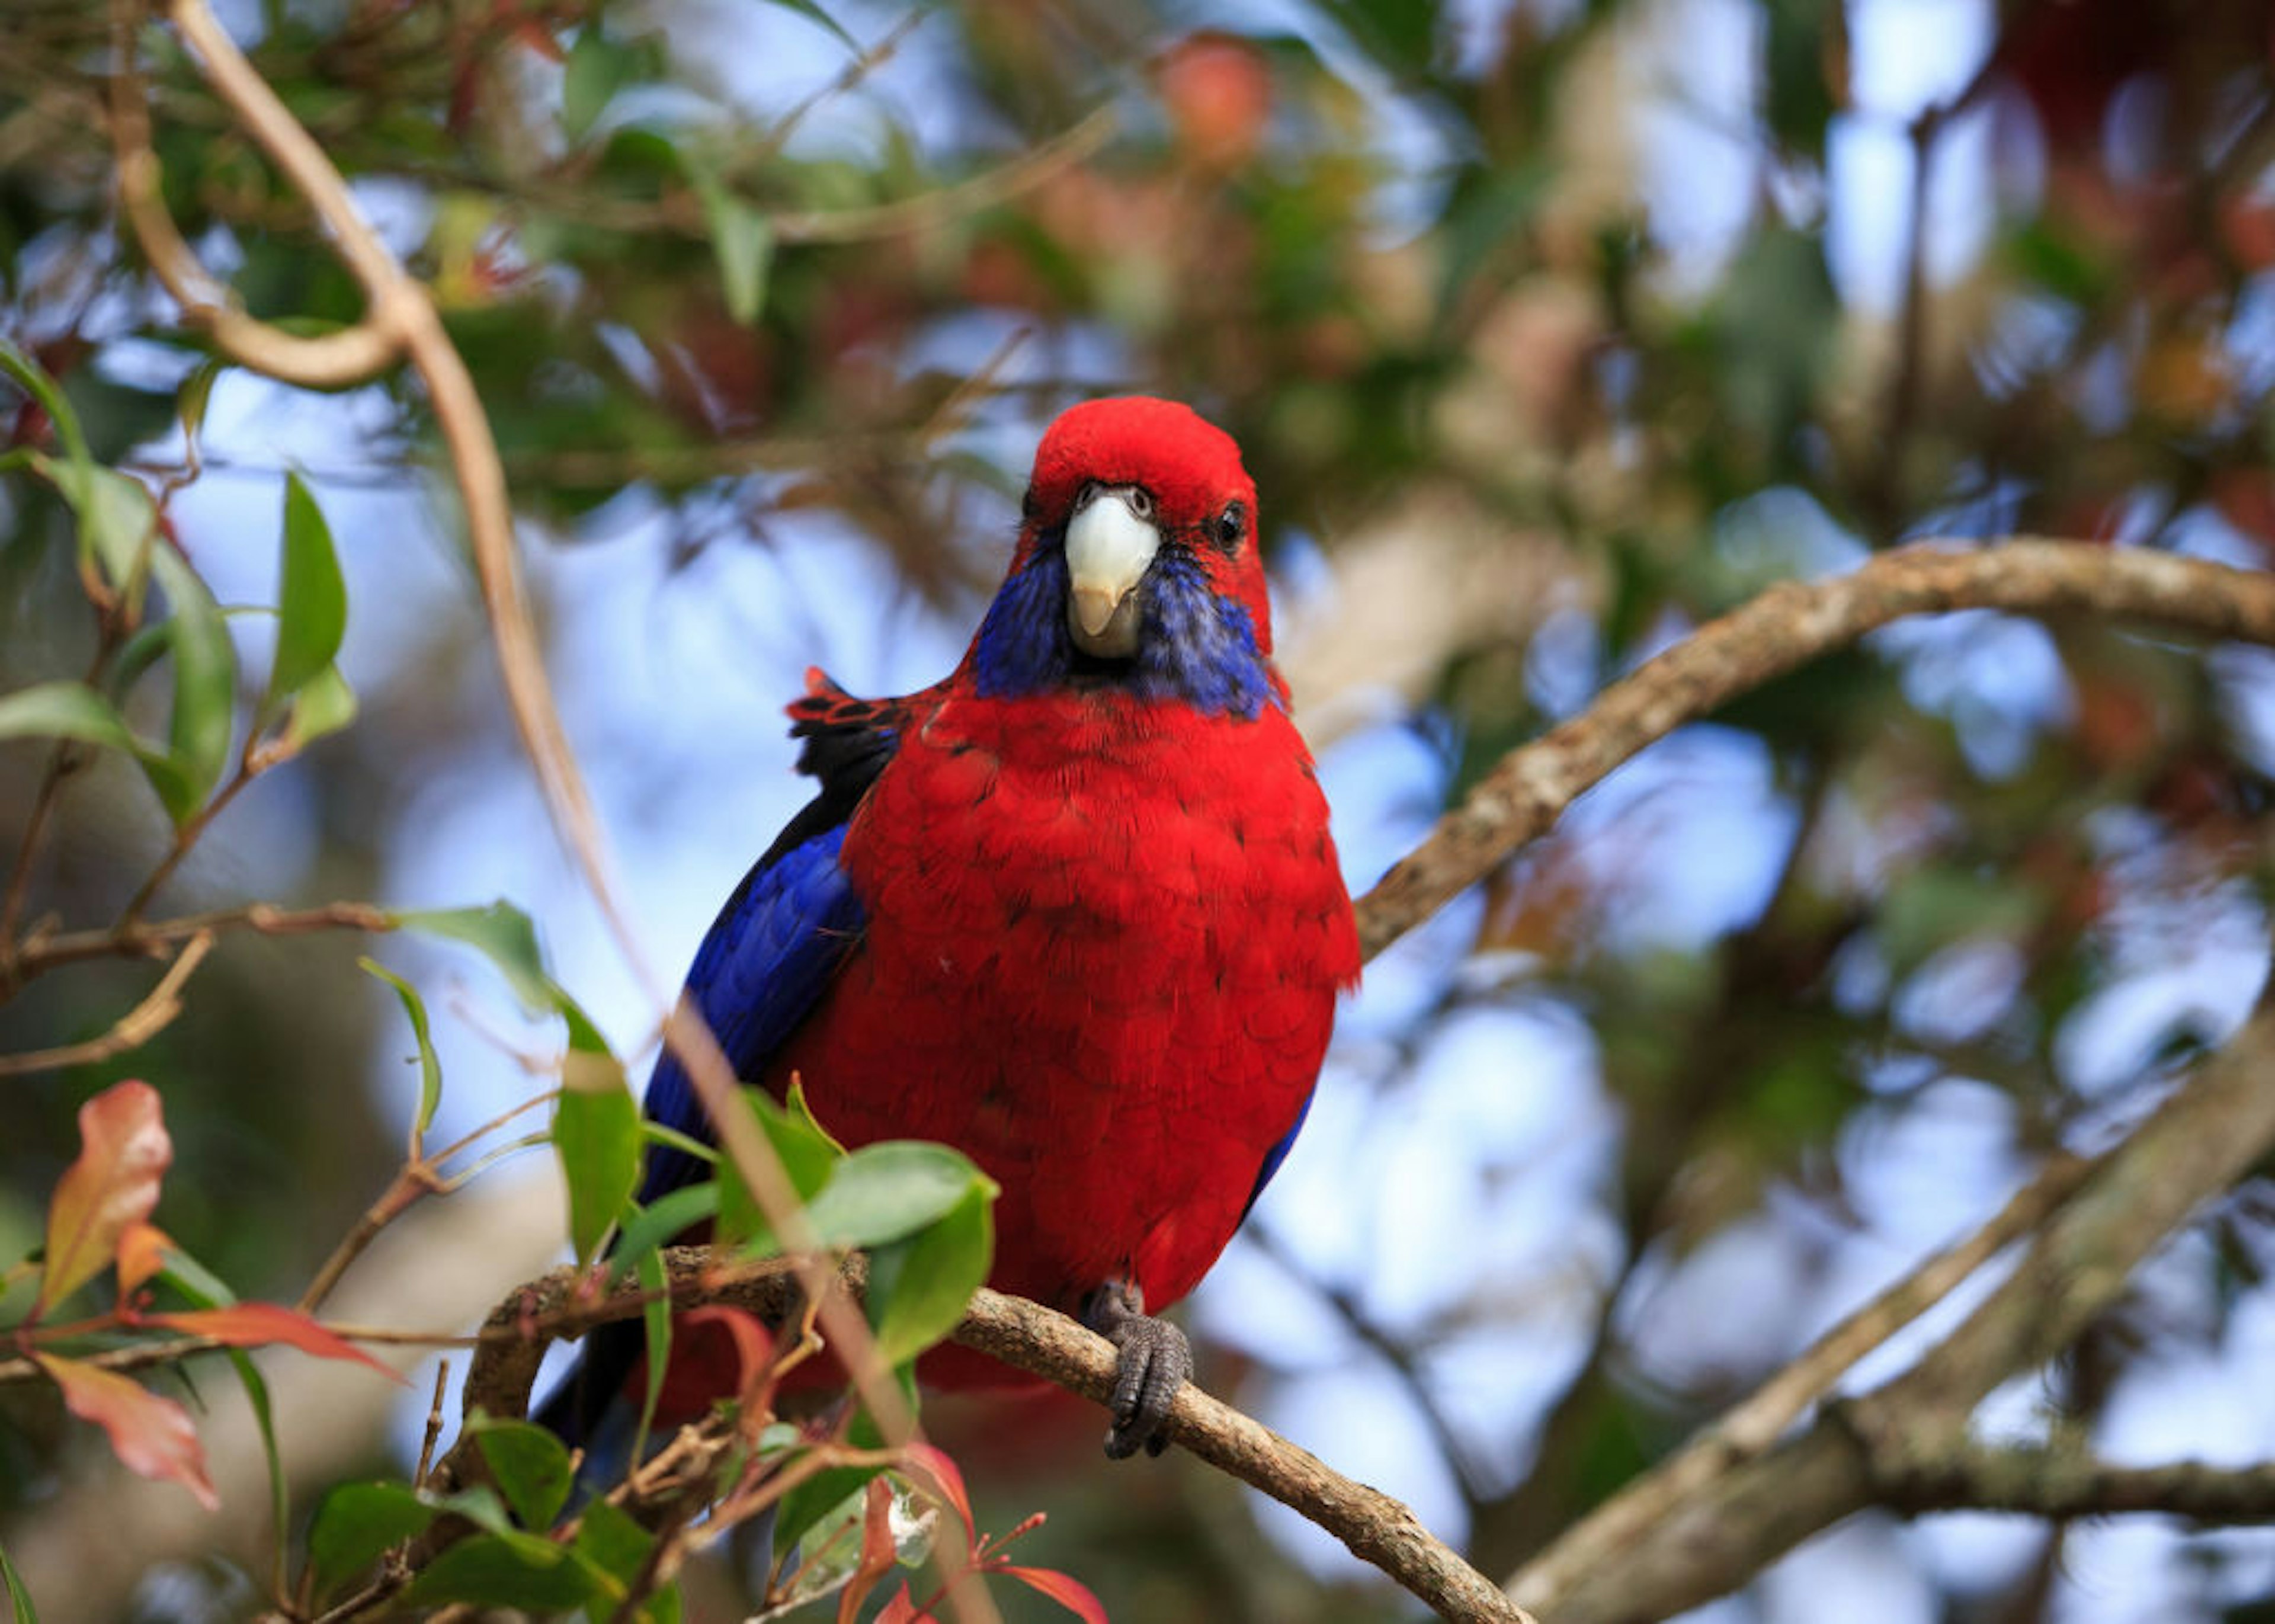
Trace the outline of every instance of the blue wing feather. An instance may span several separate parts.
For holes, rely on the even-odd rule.
[[[798,767],[820,781],[820,792],[791,821],[729,898],[699,949],[684,985],[739,1078],[760,1081],[772,1059],[823,995],[831,978],[858,943],[865,916],[839,859],[849,822],[896,748],[911,699],[859,701],[816,672],[809,673],[808,694],[790,707],[793,735],[804,740]],[[536,1419],[571,1444],[596,1441],[645,1341],[637,1320],[596,1327],[577,1367],[555,1389]],[[707,1144],[714,1135],[684,1070],[668,1051],[659,1059],[649,1083],[646,1107],[651,1119]],[[673,1147],[653,1146],[636,1197],[643,1205],[703,1175],[699,1159]],[[617,1462],[592,1460],[583,1477],[596,1485]]]
[[[1308,1115],[1314,1095],[1307,1094],[1290,1129],[1266,1153],[1242,1212],[1243,1220],[1291,1151]]]
[[[752,1083],[814,1005],[859,936],[864,912],[837,858],[847,830],[842,821],[785,850],[778,849],[754,866],[719,914],[695,957],[685,986],[740,1080]],[[658,1060],[646,1095],[646,1114],[658,1122],[707,1142],[714,1136],[684,1068],[668,1052]],[[637,1197],[644,1205],[699,1175],[699,1163],[684,1152],[661,1146],[652,1153]]]

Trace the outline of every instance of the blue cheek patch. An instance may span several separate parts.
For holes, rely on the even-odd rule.
[[[1276,699],[1247,608],[1212,589],[1201,563],[1180,547],[1165,546],[1139,589],[1148,596],[1139,652],[1125,667],[1092,661],[1084,670],[1148,699],[1179,700],[1206,714],[1251,720]],[[1025,568],[1006,582],[987,612],[975,644],[975,676],[983,698],[1017,698],[1064,684],[1076,676],[1081,661],[1064,623],[1069,575],[1061,540],[1047,537]]]
[[[987,698],[1016,697],[1037,691],[1062,681],[1074,666],[1075,650],[1064,621],[1069,585],[1062,539],[1046,543],[1024,568],[1007,580],[991,604],[977,638],[975,668],[979,694]]]

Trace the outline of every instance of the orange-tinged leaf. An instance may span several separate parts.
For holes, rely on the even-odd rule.
[[[945,1453],[931,1444],[919,1441],[904,1445],[902,1454],[903,1474],[914,1479],[918,1485],[947,1504],[963,1522],[968,1538],[975,1534],[976,1525],[960,1469]]]
[[[43,1280],[31,1318],[74,1292],[113,1260],[123,1231],[149,1217],[172,1154],[157,1091],[146,1083],[132,1080],[119,1082],[86,1103],[78,1114],[83,1151],[57,1184],[49,1209]]]
[[[143,1322],[221,1341],[231,1346],[250,1347],[283,1343],[315,1356],[360,1363],[401,1383],[401,1376],[302,1312],[269,1303],[245,1303],[220,1308],[147,1315]]]
[[[1010,1565],[1007,1565],[990,1570],[1017,1580],[1056,1602],[1085,1620],[1085,1624],[1109,1624],[1107,1614],[1096,1595],[1079,1581],[1058,1571]]]
[[[929,1616],[919,1612],[911,1599],[907,1584],[904,1581],[899,1591],[877,1615],[872,1624],[930,1624]]]
[[[163,1231],[149,1222],[138,1220],[126,1226],[117,1239],[116,1258],[121,1298],[135,1291],[162,1269],[166,1252],[176,1250],[174,1241]]]
[[[897,1555],[891,1524],[894,1492],[885,1477],[872,1478],[866,1485],[862,1545],[858,1565],[841,1594],[837,1624],[856,1624],[862,1605],[892,1567]]]
[[[202,1449],[189,1416],[180,1404],[149,1392],[127,1377],[80,1361],[35,1353],[31,1356],[62,1390],[71,1413],[105,1429],[119,1462],[146,1478],[179,1482],[208,1512],[219,1509],[220,1499],[208,1475]]]

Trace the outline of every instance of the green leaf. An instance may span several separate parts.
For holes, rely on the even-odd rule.
[[[1424,0],[1327,0],[1323,9],[1365,53],[1398,79],[1418,78],[1430,70],[1435,54],[1439,7]]]
[[[826,1187],[843,1156],[832,1141],[809,1121],[796,1119],[758,1089],[745,1088],[738,1092],[772,1145],[800,1200],[809,1200]],[[731,1159],[722,1155],[719,1166],[718,1237],[724,1242],[743,1243],[755,1252],[771,1250],[776,1244],[770,1227]]]
[[[217,782],[228,759],[234,729],[236,668],[235,652],[223,614],[208,589],[178,551],[162,545],[150,552],[150,570],[168,598],[174,687],[169,752],[192,790],[193,808],[201,804]],[[189,814],[177,812],[178,824]]]
[[[827,1182],[809,1201],[809,1213],[821,1240],[835,1246],[871,1247],[899,1239],[941,1219],[977,1186],[992,1197],[998,1188],[964,1155],[943,1145],[916,1141],[888,1141],[859,1148],[838,1164]]]
[[[631,55],[622,44],[608,38],[597,22],[584,26],[570,50],[564,69],[562,119],[564,132],[571,144],[581,142],[617,91],[635,76]]]
[[[451,1602],[533,1611],[571,1608],[581,1605],[594,1594],[594,1579],[581,1563],[569,1559],[568,1548],[529,1537],[483,1532],[446,1548],[403,1593],[399,1600],[404,1606],[423,1606]]]
[[[246,1395],[262,1445],[270,1496],[270,1512],[279,1579],[283,1573],[283,1552],[291,1530],[290,1493],[276,1437],[273,1402],[264,1378],[248,1353],[233,1347],[223,1349]]]
[[[624,1069],[580,1016],[571,1022],[571,1046],[565,1063],[551,1135],[566,1181],[571,1239],[582,1260],[594,1258],[639,1183],[641,1153],[639,1107],[627,1087]]]
[[[548,1530],[567,1502],[573,1481],[568,1448],[550,1431],[525,1421],[482,1418],[474,1426],[478,1446],[501,1492],[523,1526],[533,1530]]]
[[[166,756],[135,735],[110,700],[86,684],[68,679],[38,684],[0,698],[0,738],[26,737],[66,738],[126,751],[146,764],[155,762],[170,770]]]
[[[796,1560],[785,1565],[791,1573],[787,1587],[778,1593],[782,1612],[788,1615],[828,1596],[844,1597],[865,1557],[867,1484],[876,1476],[853,1468],[824,1474],[831,1491],[851,1480],[850,1492],[828,1506],[798,1537]],[[793,1514],[804,1514],[804,1506],[790,1507]],[[888,1483],[898,1500],[902,1496],[898,1485]],[[796,1499],[800,1491],[795,1489],[788,1499]]]
[[[814,0],[771,0],[771,4],[805,18],[824,29],[858,57],[863,54],[863,48],[856,38]]]
[[[440,1506],[423,1499],[406,1483],[378,1482],[338,1484],[323,1494],[312,1518],[307,1537],[308,1562],[317,1595],[322,1595],[367,1569],[389,1549],[424,1531],[440,1514]]]
[[[145,576],[165,548],[157,540],[157,508],[147,489],[139,480],[110,468],[92,464],[54,470],[50,475],[78,516],[81,555],[96,562],[111,587],[131,598],[139,592]]]
[[[262,710],[266,715],[332,667],[344,633],[348,607],[346,590],[329,528],[313,495],[296,472],[287,474],[284,489],[277,638]]]
[[[90,450],[75,412],[53,378],[26,353],[5,339],[0,337],[0,370],[32,397],[54,425],[66,457],[72,464],[93,466]]]
[[[276,1439],[273,1403],[265,1379],[247,1352],[233,1346],[224,1350],[246,1394],[262,1444],[270,1491],[271,1510],[281,1573],[282,1553],[291,1529],[290,1492]],[[159,1278],[197,1309],[216,1309],[236,1304],[236,1293],[201,1264],[178,1247],[169,1247]]]
[[[110,701],[85,684],[62,679],[38,684],[0,698],[0,738],[20,736],[64,737],[127,751],[134,756],[168,813],[178,824],[194,809],[198,797],[179,766],[169,754],[136,736]]]
[[[1772,0],[1765,8],[1765,38],[1763,43],[1764,112],[1771,133],[1786,149],[1822,160],[1829,121],[1847,101],[1847,87],[1836,81],[1848,58],[1845,11],[1839,0]]]
[[[219,357],[211,357],[201,362],[187,377],[177,393],[177,417],[186,441],[193,443],[200,434],[215,383],[231,363]]]
[[[868,1312],[881,1354],[888,1364],[900,1366],[952,1332],[969,1305],[973,1293],[986,1281],[992,1255],[992,1187],[975,1175],[972,1187],[941,1220],[905,1238],[873,1249],[869,1255]]]
[[[170,640],[170,631],[163,623],[141,626],[120,646],[103,675],[103,685],[115,702],[121,704],[138,681],[166,653]]]
[[[352,722],[359,711],[358,699],[336,665],[329,665],[310,679],[291,700],[282,739],[289,752],[296,754],[314,741],[344,729]]]
[[[595,1598],[588,1609],[589,1624],[608,1624],[624,1598],[644,1570],[656,1537],[617,1507],[598,1499],[585,1508],[572,1549],[592,1572],[605,1576],[601,1596]],[[665,1588],[644,1601],[635,1616],[645,1624],[679,1624],[683,1611],[676,1587]]]
[[[444,1496],[422,1492],[421,1499],[435,1506],[439,1511],[461,1515],[479,1527],[514,1541],[545,1545],[548,1543],[540,1536],[526,1533],[517,1527],[510,1512],[496,1492],[488,1485],[477,1485]]]
[[[234,1305],[238,1299],[230,1287],[195,1258],[178,1246],[167,1250],[160,1278],[197,1308],[211,1308]]]
[[[659,1252],[651,1247],[639,1255],[634,1267],[639,1286],[649,1298],[642,1309],[646,1370],[646,1378],[631,1457],[635,1462],[645,1458],[649,1435],[669,1370],[673,1335],[672,1307],[665,1294],[666,1273]]]
[[[38,1615],[28,1591],[4,1551],[0,1549],[0,1583],[4,1583],[11,1605],[13,1624],[38,1624]]]
[[[156,507],[147,488],[136,480],[95,463],[78,415],[57,381],[25,352],[0,339],[0,370],[34,397],[53,424],[64,453],[61,460],[42,452],[33,452],[28,464],[72,505],[79,522],[79,549],[82,563],[96,563],[113,588],[131,598],[138,588],[156,528]]]
[[[651,1144],[678,1151],[707,1166],[715,1166],[719,1155],[715,1147],[686,1133],[644,1116],[641,1125],[642,1137]]]
[[[773,246],[771,229],[763,213],[728,188],[716,173],[698,164],[688,164],[689,178],[702,203],[721,276],[722,293],[730,318],[744,325],[755,321],[762,309]]]
[[[640,1210],[625,1223],[618,1242],[610,1278],[611,1286],[634,1265],[640,1256],[654,1252],[694,1225],[714,1219],[719,1210],[720,1186],[709,1181],[672,1190]]]
[[[414,1140],[425,1134],[438,1109],[442,1081],[439,1060],[433,1046],[428,1013],[419,993],[407,982],[367,956],[358,959],[359,967],[390,986],[398,996],[412,1027],[418,1047],[420,1078],[419,1099],[412,1131]]]
[[[518,1001],[533,1015],[556,1011],[559,1007],[556,987],[548,977],[533,926],[525,912],[501,899],[483,907],[404,911],[396,916],[398,926],[460,941],[484,954],[503,974]]]
[[[881,1467],[856,1466],[825,1469],[790,1490],[780,1501],[775,1521],[774,1548],[778,1556],[797,1548],[805,1535],[823,1524],[835,1513],[843,1515],[846,1500],[859,1496],[868,1482],[886,1469]],[[846,1443],[858,1449],[881,1447],[882,1438],[866,1409],[857,1412],[847,1428]],[[822,1541],[816,1540],[807,1553],[808,1560],[814,1558]]]
[[[788,1086],[782,1106],[788,1115],[819,1136],[840,1158],[847,1153],[847,1147],[827,1130],[813,1112],[801,1078],[793,1076]]]

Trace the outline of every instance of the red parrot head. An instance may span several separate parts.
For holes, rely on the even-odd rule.
[[[1069,409],[1050,426],[1038,451],[1012,569],[974,640],[971,659],[981,693],[1006,697],[1054,689],[1120,689],[1145,698],[1183,700],[1208,714],[1253,717],[1265,703],[1285,703],[1269,661],[1271,641],[1266,583],[1256,542],[1256,493],[1232,439],[1181,404],[1136,397],[1099,400]]]

